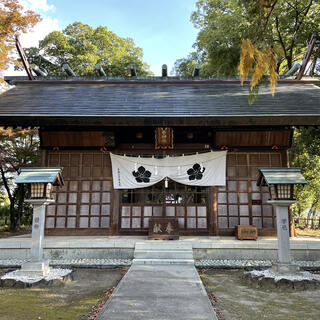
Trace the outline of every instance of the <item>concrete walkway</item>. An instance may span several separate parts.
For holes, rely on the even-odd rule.
[[[133,265],[121,281],[110,298],[95,320],[189,320],[193,319],[202,320],[217,320],[216,316],[196,269],[193,265]]]

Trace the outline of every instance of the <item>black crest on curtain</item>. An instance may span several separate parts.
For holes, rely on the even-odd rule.
[[[196,163],[197,164],[194,164],[192,168],[188,169],[187,173],[189,176],[189,180],[201,180],[203,178],[203,174],[205,170],[205,167],[203,167],[201,168],[200,164]]]
[[[133,171],[132,173],[138,183],[148,183],[150,182],[151,172],[147,170],[142,166],[140,166],[137,171]]]

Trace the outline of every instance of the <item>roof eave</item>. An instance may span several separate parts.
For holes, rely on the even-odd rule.
[[[26,115],[12,116],[9,115],[5,116],[0,116],[0,126],[32,126],[36,127],[47,126],[56,126],[58,122],[60,126],[128,126],[138,126],[140,125],[147,126],[214,126],[219,127],[232,126],[236,127],[251,126],[320,126],[320,115],[286,115],[278,116],[272,115],[256,116],[252,115],[236,116],[217,116],[213,115],[203,116],[194,115],[168,116],[161,115],[157,116],[149,116],[145,115],[137,116],[128,115],[124,116],[109,116],[97,115],[91,116],[41,115]]]

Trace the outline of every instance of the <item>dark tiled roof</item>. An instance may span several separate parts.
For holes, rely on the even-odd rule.
[[[275,96],[271,95],[269,88],[261,87],[259,97],[253,105],[248,104],[248,87],[237,84],[219,83],[183,83],[115,84],[98,83],[80,84],[48,84],[44,82],[40,84],[19,84],[14,88],[0,95],[0,125],[3,119],[14,116],[22,118],[39,117],[88,117],[111,118],[131,117],[144,118],[187,118],[194,117],[217,118],[238,118],[267,117],[271,119],[275,117],[292,117],[296,119],[304,117],[314,117],[316,124],[320,124],[320,88],[312,84],[278,84]]]

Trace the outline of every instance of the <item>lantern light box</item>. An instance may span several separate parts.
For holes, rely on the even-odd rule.
[[[265,186],[269,187],[269,189],[271,200],[294,200],[294,185],[303,184],[303,185],[307,183],[302,174],[300,168],[285,168],[259,168],[259,177],[257,181],[257,186]]]
[[[28,185],[29,191],[29,199],[52,199],[52,194],[53,186],[61,186],[64,184],[62,176],[62,168],[33,168],[21,168],[20,173],[16,181],[17,184],[21,184],[23,183]]]

